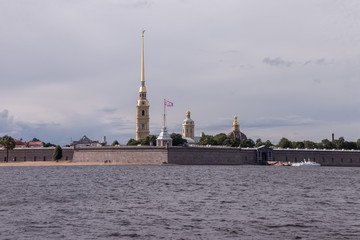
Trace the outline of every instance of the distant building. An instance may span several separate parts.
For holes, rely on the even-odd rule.
[[[15,148],[26,148],[26,143],[22,141],[24,140],[21,138],[20,140],[16,139],[14,139],[16,146],[15,144]]]
[[[39,141],[29,141],[31,142],[27,142],[26,145],[27,147],[32,148],[36,148],[43,147],[43,142]]]
[[[234,116],[234,121],[232,127],[232,131],[226,135],[229,137],[236,138],[237,138],[241,140],[247,140],[247,136],[243,133],[240,131],[240,127],[238,122],[237,119],[237,115]]]
[[[103,137],[103,141],[102,142],[96,141],[94,141],[90,139],[85,135],[78,141],[72,141],[70,145],[72,146],[79,147],[98,147],[105,146],[106,144],[106,137]]]
[[[15,148],[39,148],[43,147],[43,143],[40,141],[35,141],[23,142],[23,141],[22,137],[20,140],[16,139],[14,139],[16,146],[15,144]]]

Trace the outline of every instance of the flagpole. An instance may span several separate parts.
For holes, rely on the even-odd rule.
[[[165,111],[166,113],[166,108],[165,103],[166,99],[164,99],[164,104],[163,102],[164,108],[163,122],[163,126],[165,129],[166,119],[166,115]]]

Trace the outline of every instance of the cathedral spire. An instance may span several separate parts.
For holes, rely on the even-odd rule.
[[[146,96],[147,92],[145,85],[145,81],[144,60],[144,34],[145,30],[143,30],[142,33],[142,41],[141,62],[141,84],[139,92],[139,98],[137,102],[137,106],[136,125],[136,140],[139,140],[149,136],[149,103]]]
[[[141,62],[141,82],[145,82],[145,78],[144,63],[144,36],[145,30],[143,30],[142,33],[142,47]]]

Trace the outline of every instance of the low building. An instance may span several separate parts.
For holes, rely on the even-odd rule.
[[[94,141],[90,139],[85,135],[79,140],[77,141],[72,141],[70,145],[76,147],[101,147],[106,145],[106,137],[103,137],[103,141],[102,142],[96,141]]]

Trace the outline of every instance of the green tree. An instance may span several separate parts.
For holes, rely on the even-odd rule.
[[[200,139],[199,143],[197,144],[202,145],[214,145],[215,143],[214,137],[210,135],[203,135]]]
[[[112,146],[120,145],[118,141],[116,140],[115,139],[111,145]]]
[[[292,147],[291,140],[290,142],[287,138],[283,137],[279,142],[277,146],[281,148],[290,148]]]
[[[304,149],[305,147],[305,145],[303,141],[298,141],[296,142],[292,142],[292,144],[291,144],[293,148]]]
[[[332,142],[327,139],[323,139],[318,145],[318,148],[323,149],[321,148],[328,149],[333,149],[335,147]]]
[[[13,150],[15,148],[16,144],[15,140],[10,136],[6,135],[0,138],[0,145],[2,145],[6,150],[6,162],[8,162],[8,160],[9,150]]]
[[[264,142],[264,144],[266,147],[270,147],[275,146],[270,142],[272,141],[268,140]]]
[[[264,145],[264,144],[261,139],[262,138],[259,138],[256,140],[255,147],[259,147],[263,145]]]
[[[360,139],[358,139],[356,143],[358,151],[359,149],[360,151]]]
[[[53,160],[57,161],[58,163],[59,159],[63,158],[62,157],[62,148],[58,145],[57,145],[54,150],[53,156]]]
[[[247,139],[245,140],[241,140],[241,147],[248,148],[246,147],[253,148],[255,146],[255,142],[251,139]],[[237,144],[233,147],[236,147],[240,145]]]
[[[356,142],[351,142],[345,141],[344,144],[344,149],[350,150],[352,149],[356,150],[357,149],[357,145]]]
[[[304,143],[304,147],[308,149],[312,149],[317,148],[317,144],[315,142],[307,140],[305,140]]]
[[[154,135],[150,135],[144,138],[139,141],[141,145],[145,146],[144,145],[148,146],[151,145],[155,146],[156,144],[156,136]]]
[[[213,139],[214,140],[214,144],[212,145],[226,145],[226,141],[228,138],[228,137],[225,133],[221,133],[216,135],[215,135]]]
[[[339,149],[345,149],[345,141],[344,137],[339,137],[339,139],[335,140],[333,146],[334,148]]]
[[[43,142],[43,146],[46,147],[56,147],[56,145],[49,142],[47,143]]]
[[[185,144],[186,142],[187,144],[187,140],[182,138],[182,135],[181,134],[173,133],[169,136],[172,138],[172,145],[175,146],[180,146]]]
[[[34,137],[31,141],[34,142],[36,142],[41,141],[39,139]]]
[[[135,144],[135,146],[139,144],[141,144],[139,143],[141,142],[136,140],[132,138],[130,139],[129,140],[127,144],[129,146],[134,146]]]

